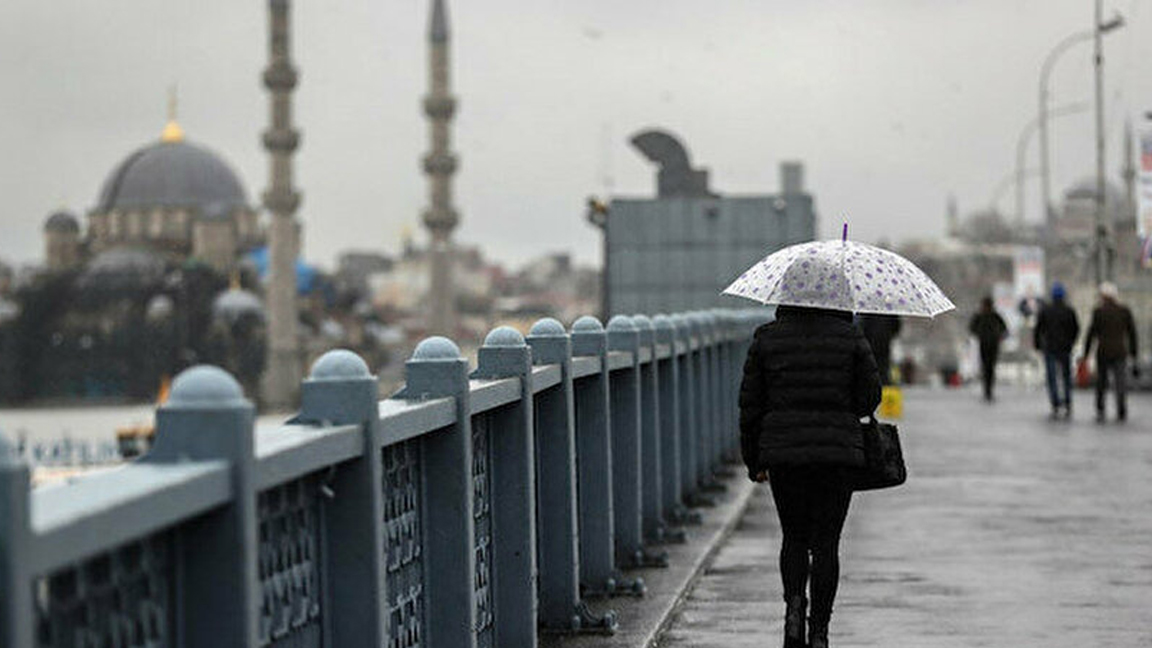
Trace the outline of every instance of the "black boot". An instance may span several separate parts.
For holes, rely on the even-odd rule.
[[[809,624],[808,630],[809,648],[829,648],[828,635],[828,627],[827,623],[819,624],[814,622]]]
[[[794,596],[786,599],[786,606],[784,630],[785,629],[784,648],[809,648],[805,640],[806,608],[807,602],[803,596]]]

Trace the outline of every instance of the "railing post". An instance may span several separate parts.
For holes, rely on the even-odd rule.
[[[630,354],[630,366],[609,373],[611,425],[612,488],[615,532],[616,562],[619,567],[634,567],[642,565],[643,545],[641,506],[641,494],[642,488],[640,447],[641,429],[639,391],[638,335],[629,318],[619,315],[611,318],[607,327],[608,351],[621,351]]]
[[[597,617],[580,597],[581,573],[579,511],[577,492],[577,463],[573,384],[571,369],[572,353],[571,340],[561,324],[554,319],[544,318],[533,324],[527,339],[534,365],[558,365],[561,372],[560,384],[537,395],[534,402],[537,475],[548,475],[537,481],[537,527],[539,578],[539,623],[546,632],[612,632],[617,628],[615,611]]]
[[[712,342],[710,362],[712,381],[712,391],[714,404],[712,446],[712,467],[711,474],[716,488],[727,488],[723,484],[716,481],[715,477],[732,477],[735,473],[725,465],[728,459],[728,419],[730,404],[727,381],[727,353],[729,342],[729,336],[721,313],[715,309],[705,312],[705,320],[711,331]]]
[[[705,310],[700,316],[704,334],[707,340],[706,353],[704,354],[705,370],[708,380],[706,384],[708,393],[709,415],[705,422],[709,430],[707,437],[707,456],[706,469],[704,477],[710,489],[723,490],[723,486],[716,481],[717,468],[720,461],[721,411],[723,404],[721,398],[719,372],[720,333],[714,314]]]
[[[383,472],[380,452],[377,380],[361,357],[350,351],[340,349],[327,352],[315,362],[301,389],[301,421],[320,424],[357,424],[362,426],[364,450],[362,458],[339,465],[330,486],[334,497],[324,505],[325,527],[332,549],[326,553],[328,582],[336,585],[325,591],[328,625],[332,646],[373,648],[386,645],[388,640],[387,617],[382,613],[386,606],[383,507]]]
[[[696,360],[699,341],[691,317],[685,314],[676,314],[671,318],[675,328],[677,350],[675,358],[679,382],[679,442],[681,467],[680,472],[682,501],[685,506],[706,506],[714,503],[700,493],[697,480],[699,445],[698,400],[697,383],[700,377]]]
[[[727,463],[734,464],[739,462],[739,449],[737,428],[738,400],[738,378],[740,372],[737,360],[739,355],[738,350],[741,339],[741,332],[731,311],[724,311],[718,314],[724,333],[723,359],[724,419],[723,437],[724,445],[724,458]]]
[[[641,393],[640,336],[631,319],[617,314],[610,320],[607,329],[609,350],[625,352],[631,357],[629,366],[611,372],[609,376],[610,396],[613,484],[617,565],[632,568],[668,565],[667,554],[649,553],[644,547],[643,502],[646,497],[643,475],[644,465],[643,423]]]
[[[491,471],[493,539],[493,568],[494,646],[537,646],[537,572],[535,508],[536,479],[533,428],[533,394],[531,382],[531,353],[520,333],[509,327],[500,327],[489,333],[478,353],[478,368],[471,376],[476,379],[518,378],[521,385],[521,399],[496,411],[489,440],[492,459]]]
[[[596,356],[601,371],[576,381],[574,389],[579,495],[580,552],[582,591],[591,596],[610,595],[634,586],[637,593],[643,593],[643,581],[628,584],[622,583],[615,565],[615,524],[614,519],[612,422],[610,409],[607,335],[601,323],[595,317],[585,316],[573,323],[571,336],[573,356]]]
[[[716,480],[714,470],[717,459],[717,444],[716,440],[718,432],[717,417],[718,404],[715,367],[716,347],[715,332],[711,317],[705,312],[696,312],[694,316],[701,342],[698,363],[700,374],[699,389],[701,406],[700,411],[701,439],[700,454],[701,460],[698,466],[697,480],[702,489],[707,492],[723,491],[725,487]]]
[[[34,618],[32,577],[27,568],[31,561],[32,541],[30,511],[30,469],[4,437],[0,435],[0,646],[33,646]]]
[[[240,384],[223,369],[202,364],[185,370],[173,381],[169,399],[157,412],[157,432],[154,446],[141,462],[166,464],[190,461],[224,460],[230,464],[233,494],[230,504],[180,526],[176,541],[177,572],[181,578],[175,635],[183,638],[182,645],[242,648],[259,645],[261,595],[258,576],[257,495],[254,446],[254,406],[244,398]]]
[[[659,314],[653,318],[655,346],[654,355],[662,348],[668,348],[668,357],[659,360],[657,373],[659,398],[658,407],[660,444],[661,514],[668,523],[681,524],[688,522],[683,504],[683,495],[681,479],[680,438],[681,432],[680,415],[681,411],[679,365],[677,358],[677,340],[676,329],[668,315]],[[665,539],[671,542],[683,542],[687,539],[683,528],[665,528]]]
[[[430,337],[420,343],[406,364],[407,384],[395,397],[409,400],[454,397],[456,405],[456,423],[451,427],[426,435],[422,441],[424,509],[424,561],[426,568],[426,645],[435,647],[474,648],[477,617],[475,589],[476,571],[470,411],[468,364],[453,341],[442,337]]]
[[[737,466],[740,462],[739,427],[738,419],[739,415],[738,401],[739,397],[739,388],[742,378],[742,367],[747,348],[746,344],[750,337],[750,333],[738,311],[729,311],[728,316],[732,340],[730,344],[729,366],[730,376],[730,394],[729,451],[732,463]]]
[[[643,530],[645,538],[658,542],[663,542],[666,527],[662,512],[662,455],[660,405],[663,395],[660,390],[659,364],[652,321],[644,315],[634,315],[632,321],[638,333],[638,351],[648,354],[648,361],[639,363],[641,438],[642,508]]]

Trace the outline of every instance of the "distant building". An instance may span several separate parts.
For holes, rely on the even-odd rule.
[[[1095,282],[1094,253],[1095,202],[1096,186],[1094,179],[1084,179],[1068,189],[1057,221],[1055,240],[1049,243],[1049,280],[1062,280],[1068,288],[1071,303],[1085,319],[1098,300]],[[1111,247],[1107,252],[1113,280],[1121,289],[1121,300],[1133,309],[1141,345],[1145,351],[1152,346],[1152,271],[1141,264],[1142,242],[1137,231],[1136,212],[1130,187],[1128,192],[1109,182],[1105,190],[1105,220],[1111,231]]]
[[[575,265],[570,254],[561,252],[546,254],[531,260],[508,277],[500,292],[500,297],[495,304],[495,319],[502,324],[520,322],[529,326],[541,317],[552,317],[569,324],[582,315],[596,311],[600,304],[601,274],[594,268]]]
[[[264,236],[255,210],[249,205],[243,185],[229,165],[211,149],[186,141],[183,131],[174,119],[168,122],[159,141],[145,145],[128,156],[114,168],[105,181],[96,204],[87,214],[87,226],[82,232],[78,218],[64,210],[47,217],[44,228],[46,266],[52,270],[61,270],[83,265],[106,251],[118,248],[132,248],[178,263],[190,258],[196,259],[223,273],[231,271],[245,252],[262,245]]]
[[[368,290],[372,305],[388,322],[401,324],[410,333],[421,337],[432,333],[427,315],[427,306],[435,291],[431,281],[432,276],[431,267],[437,257],[434,248],[420,247],[407,238],[402,253],[387,270],[370,273],[367,278]],[[454,278],[453,306],[454,322],[452,331],[447,331],[457,340],[468,340],[484,335],[494,297],[495,279],[501,270],[486,260],[478,247],[454,244],[450,270]]]
[[[11,298],[0,310],[10,313],[0,336],[0,399],[12,402],[49,398],[147,399],[153,397],[164,378],[197,361],[224,365],[238,375],[254,397],[257,377],[263,372],[266,317],[258,286],[257,252],[262,252],[265,234],[241,180],[223,158],[208,148],[188,142],[174,116],[174,106],[159,140],[138,148],[113,167],[84,223],[67,210],[54,211],[44,222],[45,266],[14,285]]]
[[[792,161],[781,165],[781,191],[776,194],[725,197],[710,190],[707,171],[691,167],[687,151],[674,136],[661,131],[645,131],[631,140],[644,156],[659,165],[656,198],[612,198],[606,209],[594,203],[590,220],[603,227],[605,235],[605,314],[652,313],[747,305],[743,300],[720,294],[724,287],[747,268],[768,254],[792,244],[813,240],[817,232],[813,197],[803,189],[803,165]]]
[[[339,256],[336,278],[337,286],[340,291],[354,294],[358,297],[368,295],[368,279],[373,274],[389,272],[395,263],[394,259],[381,253],[368,251],[348,251]]]

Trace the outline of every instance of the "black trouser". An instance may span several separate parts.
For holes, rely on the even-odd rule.
[[[995,380],[995,371],[998,358],[999,346],[993,346],[988,347],[982,346],[980,352],[981,366],[984,397],[989,400],[992,399]]]
[[[1103,416],[1105,409],[1105,395],[1110,382],[1114,383],[1117,407],[1117,416],[1122,419],[1126,417],[1127,365],[1126,358],[1122,357],[1117,359],[1106,359],[1097,355],[1096,408],[1099,415]]]
[[[810,577],[810,617],[814,624],[825,626],[830,618],[839,580],[838,545],[851,498],[840,468],[835,466],[808,465],[771,467],[768,472],[772,491],[783,534],[780,556],[780,568],[785,600],[804,595]]]

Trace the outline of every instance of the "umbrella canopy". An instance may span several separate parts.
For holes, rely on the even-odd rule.
[[[854,312],[929,317],[954,309],[954,305],[928,276],[908,260],[896,254],[870,245],[849,241],[821,241],[794,245],[769,255],[746,271],[722,292],[767,304],[814,307]]]

